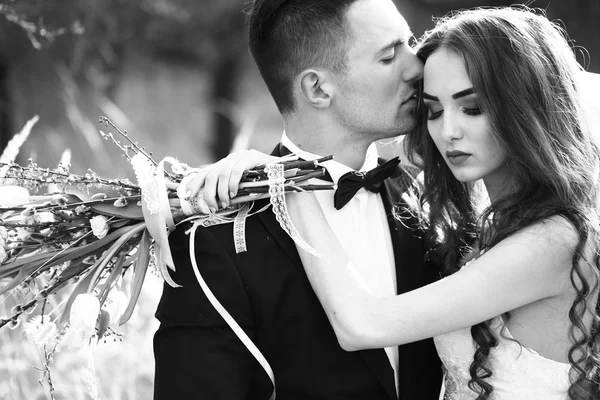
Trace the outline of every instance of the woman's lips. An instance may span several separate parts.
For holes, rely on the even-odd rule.
[[[446,156],[450,164],[455,165],[459,165],[465,162],[471,155],[471,154],[466,153],[458,151],[446,151]]]

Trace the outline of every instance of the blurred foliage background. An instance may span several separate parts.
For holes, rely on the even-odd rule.
[[[244,12],[251,4],[246,0],[0,0],[0,150],[34,114],[41,117],[20,154],[22,164],[30,157],[41,166],[55,167],[66,148],[72,151],[72,172],[84,173],[88,167],[106,177],[133,177],[132,170],[111,143],[102,140],[99,134],[98,116],[105,115],[160,158],[170,154],[194,166],[226,156],[233,149],[250,147],[269,152],[281,134],[282,126],[279,114],[248,52]],[[149,277],[134,317],[125,327],[116,329],[124,334],[123,343],[100,344],[92,349],[98,383],[98,397],[102,399],[151,399],[153,374],[152,337],[157,325],[153,315],[162,287],[157,278]],[[0,400],[50,399],[48,388],[37,383],[41,373],[33,367],[43,366],[43,353],[26,342],[20,330],[2,330],[0,334]],[[588,49],[589,57],[579,50],[579,61],[591,71],[600,73],[600,2],[596,0],[538,0],[528,4],[545,9],[549,18],[562,21],[575,45]],[[433,24],[432,17],[442,16],[451,10],[473,6],[510,5],[515,1],[471,0],[394,0],[418,37]],[[58,353],[53,369],[57,399],[88,399],[90,395],[80,370],[88,365],[84,353]],[[11,306],[9,299],[0,303],[0,314],[7,314]],[[381,147],[384,155],[400,151],[396,145]]]

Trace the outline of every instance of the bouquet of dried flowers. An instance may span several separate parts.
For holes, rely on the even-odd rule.
[[[18,304],[9,315],[0,317],[0,326],[18,327],[25,314],[35,312],[37,316],[28,318],[24,331],[36,344],[43,345],[47,358],[62,341],[75,348],[113,334],[114,323],[123,324],[131,317],[148,270],[155,270],[171,285],[176,286],[169,276],[168,268],[173,266],[167,240],[168,232],[183,220],[191,220],[200,226],[231,222],[236,230],[240,225],[235,223],[250,214],[252,200],[269,197],[276,212],[285,213],[283,194],[290,191],[329,190],[333,188],[332,183],[310,180],[325,174],[321,163],[332,157],[306,162],[291,156],[276,164],[259,166],[244,173],[239,192],[231,206],[212,213],[196,201],[188,202],[183,197],[185,182],[197,170],[169,157],[157,163],[148,152],[103,116],[99,121],[114,130],[117,134],[100,132],[104,139],[112,141],[123,153],[135,171],[137,184],[125,179],[108,179],[100,177],[90,169],[84,176],[71,173],[68,165],[60,164],[54,169],[40,167],[30,160],[27,166],[15,164],[16,149],[25,140],[16,134],[7,160],[0,159],[0,274],[0,297],[15,296]],[[50,311],[48,298],[57,293],[63,293],[63,302]],[[289,220],[281,218],[283,228],[298,241]],[[245,243],[239,243],[239,251],[245,251]]]

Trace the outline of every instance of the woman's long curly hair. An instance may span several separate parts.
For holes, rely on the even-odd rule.
[[[582,72],[564,31],[538,12],[524,7],[484,8],[456,12],[439,21],[435,28],[425,33],[417,45],[417,55],[423,62],[440,47],[461,56],[483,112],[487,117],[493,134],[506,155],[506,167],[519,189],[494,200],[490,205],[484,204],[476,182],[463,183],[456,180],[426,130],[426,115],[421,115],[423,128],[408,135],[405,141],[410,160],[424,169],[424,191],[421,196],[426,208],[426,239],[431,249],[429,254],[432,261],[443,266],[443,274],[448,275],[458,271],[466,252],[477,242],[481,252],[487,250],[512,234],[530,225],[554,216],[562,216],[572,224],[578,233],[579,241],[573,256],[570,277],[576,295],[569,312],[571,345],[568,356],[571,367],[570,399],[600,399],[600,309],[597,298],[600,265],[598,256],[600,147],[585,125],[584,113],[579,101],[578,82]],[[487,321],[470,328],[477,349],[470,370],[470,387],[479,394],[478,400],[489,399],[494,387],[485,380],[493,374],[488,360],[490,351],[497,343],[497,338]],[[583,322],[586,311],[593,314],[592,330]]]

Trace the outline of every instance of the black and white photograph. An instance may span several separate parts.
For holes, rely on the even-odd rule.
[[[0,400],[600,400],[600,1],[594,0],[195,0],[0,0]]]

